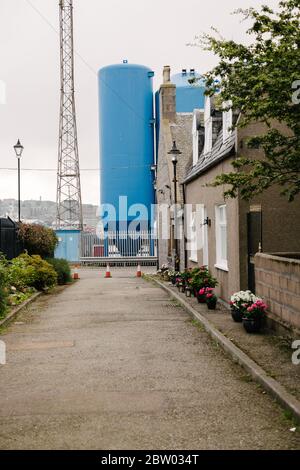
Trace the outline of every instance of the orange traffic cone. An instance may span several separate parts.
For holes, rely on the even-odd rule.
[[[80,279],[78,269],[78,265],[76,265],[74,270],[73,277],[74,280],[78,280]]]
[[[142,277],[141,267],[142,266],[138,265],[136,277],[140,278],[141,277]]]
[[[112,277],[110,272],[110,268],[109,264],[107,264],[106,275],[105,273],[105,278],[111,278]]]

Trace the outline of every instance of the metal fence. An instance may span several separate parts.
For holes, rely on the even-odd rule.
[[[18,231],[18,224],[13,221],[9,218],[5,219],[6,218],[0,218],[0,253],[3,253],[7,259],[12,259],[18,256],[22,251],[22,247],[18,239],[17,233]]]
[[[84,264],[96,263],[101,264],[109,261],[111,264],[122,265],[124,264],[129,265],[139,263],[141,264],[156,265],[157,261],[157,241],[154,233],[150,231],[134,232],[118,231],[120,232],[107,232],[101,236],[89,233],[81,233],[81,256],[80,261]]]

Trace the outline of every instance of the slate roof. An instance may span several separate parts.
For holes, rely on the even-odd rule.
[[[223,142],[223,130],[221,130],[215,143],[211,151],[205,154],[202,152],[198,161],[197,164],[190,169],[183,183],[187,183],[198,177],[200,174],[206,171],[217,164],[230,156],[234,155],[236,151],[236,130],[234,130],[230,136]]]

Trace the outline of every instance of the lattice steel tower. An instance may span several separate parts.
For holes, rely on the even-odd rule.
[[[60,0],[59,6],[60,12],[60,60],[61,82],[60,122],[59,139],[58,167],[57,180],[57,218],[56,225],[58,229],[83,229],[81,190],[79,160],[76,118],[74,84],[74,58],[73,35],[73,0]]]

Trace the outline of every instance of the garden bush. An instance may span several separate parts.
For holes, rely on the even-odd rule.
[[[53,287],[57,284],[57,274],[52,265],[45,261],[38,255],[31,256],[26,253],[11,261],[8,268],[8,277],[10,285],[14,285],[16,288],[21,289],[25,287],[33,287],[38,290],[42,290]]]
[[[57,280],[59,285],[64,285],[69,283],[72,279],[71,275],[71,271],[69,263],[64,259],[57,259],[51,258],[53,259],[47,259],[48,263],[52,265],[57,274]]]
[[[19,291],[29,286],[33,286],[35,282],[36,278],[36,273],[34,268],[28,261],[29,255],[21,255],[14,259],[7,264],[7,278],[9,285],[14,287]]]
[[[6,312],[8,295],[7,282],[7,276],[6,263],[4,258],[0,257],[0,319],[4,317]]]
[[[28,252],[29,255],[39,255],[43,258],[52,258],[54,255],[54,251],[58,243],[57,237],[55,233],[52,229],[39,225],[23,224],[23,222],[20,226],[18,233],[18,237],[22,244],[24,249]]]

